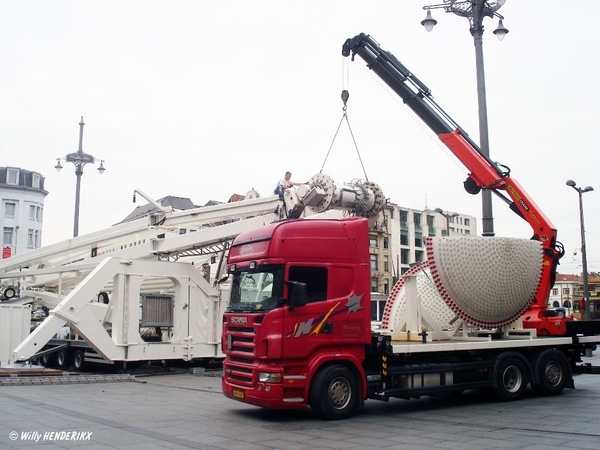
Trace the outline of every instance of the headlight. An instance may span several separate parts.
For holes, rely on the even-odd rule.
[[[265,372],[259,372],[258,374],[258,378],[259,382],[270,383],[281,383],[281,374],[279,373]]]

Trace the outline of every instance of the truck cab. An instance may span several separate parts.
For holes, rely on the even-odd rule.
[[[316,219],[279,222],[240,234],[233,242],[228,259],[228,271],[232,282],[230,303],[223,319],[223,352],[225,356],[222,384],[226,396],[260,406],[276,408],[296,408],[309,405],[310,382],[324,365],[330,365],[332,360],[353,372],[352,380],[364,378],[361,365],[365,357],[366,346],[371,343],[370,269],[368,243],[368,219],[349,218],[338,220]],[[353,389],[352,401],[356,401],[357,389]]]

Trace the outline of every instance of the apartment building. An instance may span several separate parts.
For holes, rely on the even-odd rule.
[[[0,212],[0,224],[3,230],[2,251],[2,259],[40,247],[42,240],[42,232],[44,199],[48,193],[44,188],[44,177],[39,173],[15,167],[0,167],[0,195],[1,199]]]

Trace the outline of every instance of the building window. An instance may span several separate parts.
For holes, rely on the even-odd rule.
[[[13,240],[13,228],[5,227],[3,230],[3,245],[12,246]]]
[[[427,223],[428,233],[427,231],[428,236],[435,236],[436,234],[435,232],[434,217],[430,215],[427,215]]]
[[[14,218],[15,216],[16,204],[12,202],[6,202],[4,206],[4,215],[5,217]]]
[[[38,206],[36,209],[36,220],[37,222],[41,222],[42,218],[42,208]]]
[[[422,231],[415,231],[415,246],[418,247],[422,247],[423,245]]]
[[[38,248],[40,245],[40,232],[37,230],[35,230],[34,237],[34,248]]]
[[[33,173],[32,176],[32,187],[36,188],[40,188],[41,184],[41,177],[39,174]]]
[[[377,271],[378,269],[378,261],[377,254],[371,254],[370,257],[370,267],[372,271]]]
[[[553,288],[552,290],[552,294],[553,296],[557,296],[558,294],[558,288]]]
[[[386,237],[384,237],[383,242],[383,247],[384,249],[388,249],[389,247],[389,239]]]
[[[465,218],[464,221],[464,225],[466,226],[470,226],[470,220],[469,218]]]
[[[424,258],[424,252],[422,251],[415,251],[415,256],[416,262],[423,262]]]
[[[421,214],[414,212],[413,215],[413,219],[415,226],[416,229],[421,229]]]
[[[400,244],[403,245],[409,245],[408,230],[406,229],[402,229],[400,235]]]
[[[403,264],[408,265],[410,262],[409,258],[409,254],[410,254],[408,249],[402,249],[401,252],[401,264]]]
[[[403,224],[407,224],[408,220],[408,211],[401,210],[400,213],[400,222]]]
[[[386,280],[384,280],[384,294],[389,295],[389,282],[386,278]]]
[[[7,184],[14,185],[18,185],[19,173],[19,171],[15,169],[7,169]]]
[[[29,229],[28,232],[28,236],[27,247],[31,249],[34,248],[34,231],[33,229]]]
[[[372,277],[371,280],[371,292],[377,292],[378,284],[378,278],[376,277]]]
[[[372,248],[376,248],[377,246],[377,238],[375,237],[370,237],[369,240],[369,246]]]
[[[570,288],[563,288],[563,295],[570,295]]]
[[[385,272],[389,272],[389,257],[386,255],[384,255],[384,270]]]
[[[29,208],[29,219],[31,220],[35,220],[35,216],[36,208],[34,205],[30,205]]]
[[[385,309],[386,300],[373,300],[373,298],[372,297],[371,304],[371,320],[374,321],[380,322],[381,321],[383,317],[383,313]],[[376,291],[371,291],[374,292],[378,292]]]

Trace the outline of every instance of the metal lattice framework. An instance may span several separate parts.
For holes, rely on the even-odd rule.
[[[443,9],[447,12],[463,17],[468,18],[472,23],[474,15],[473,7],[476,6],[480,7],[479,17],[487,16],[492,18],[497,16],[500,20],[505,18],[497,12],[504,3],[499,2],[463,0],[464,1],[452,0],[444,0],[444,3],[440,4],[425,6],[424,10],[439,9]]]

